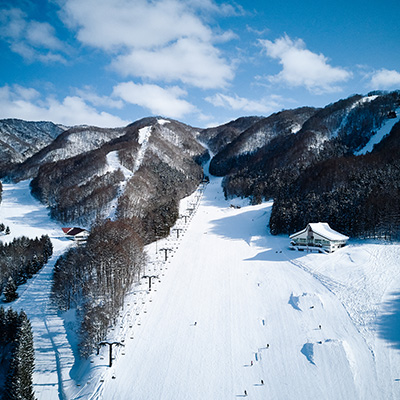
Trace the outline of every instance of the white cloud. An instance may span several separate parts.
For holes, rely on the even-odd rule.
[[[161,115],[174,118],[180,118],[185,115],[196,111],[196,108],[191,104],[180,97],[186,95],[186,92],[176,86],[167,88],[165,89],[159,86],[151,84],[136,84],[133,82],[124,82],[114,87],[113,95],[119,97],[128,103],[135,104],[148,109],[155,115]]]
[[[272,112],[282,108],[282,105],[278,101],[280,97],[272,96],[268,99],[263,99],[259,101],[250,100],[236,95],[234,96],[230,96],[218,93],[213,96],[207,97],[204,99],[216,107],[222,107],[238,111],[249,113],[255,113],[268,114]]]
[[[184,3],[174,0],[151,1],[143,0],[132,1],[128,0],[66,0],[64,8],[65,16],[64,21],[78,28],[78,39],[83,43],[109,51],[114,51],[119,48],[125,47],[130,48],[145,48],[164,45],[183,36],[199,38],[203,40],[210,40],[212,34],[210,29],[204,25],[201,21],[186,8]]]
[[[75,92],[77,96],[90,103],[95,106],[102,106],[119,109],[123,108],[124,104],[122,100],[116,100],[107,96],[100,96],[96,93],[92,87],[85,85],[83,89],[76,89]]]
[[[5,40],[9,45],[12,51],[20,55],[27,61],[56,62],[65,62],[65,58],[60,53],[67,51],[67,46],[62,43],[56,36],[54,28],[49,24],[45,22],[40,22],[28,19],[27,15],[18,9],[4,9],[0,11],[0,39]]]
[[[374,72],[371,77],[369,86],[375,89],[388,89],[398,87],[400,87],[400,73],[395,70],[388,70],[383,68]]]
[[[27,24],[26,34],[27,36],[27,41],[34,46],[41,47],[51,50],[63,50],[64,46],[62,42],[55,36],[55,30],[51,25],[47,23],[43,23],[35,21],[32,21]]]
[[[293,41],[286,35],[272,42],[268,40],[259,40],[264,47],[268,56],[275,59],[278,59],[283,68],[279,74],[268,77],[271,82],[282,82],[291,87],[295,87],[304,86],[311,92],[318,94],[339,91],[342,89],[337,85],[351,78],[352,74],[344,69],[339,67],[333,67],[328,64],[328,59],[322,54],[316,54],[307,49],[303,40],[299,39]]]
[[[231,40],[235,35],[229,31],[216,34],[202,19],[201,14],[207,10],[217,10],[228,14],[230,7],[219,5],[210,0],[203,2],[195,0],[189,1],[167,0],[152,1],[148,0],[65,0],[62,17],[65,23],[77,31],[77,38],[84,44],[107,51],[114,56],[112,67],[124,76],[140,77],[170,82],[179,80],[187,84],[203,88],[224,87],[233,77],[233,67],[222,56],[215,44],[222,41]]]
[[[116,69],[122,74],[126,76],[137,76],[154,80],[164,80],[170,82],[178,79],[187,84],[202,88],[212,88],[225,86],[227,81],[233,78],[233,73],[231,67],[221,62],[218,50],[209,44],[196,39],[182,38],[170,45],[157,50],[149,49],[141,49],[133,50],[130,54],[117,57],[112,65]]]
[[[84,124],[89,125],[95,125],[103,127],[114,127],[127,125],[130,121],[125,121],[117,117],[105,112],[101,112],[90,106],[81,98],[77,96],[69,96],[64,98],[62,102],[50,97],[42,100],[38,92],[34,89],[17,86],[10,87],[6,85],[0,88],[0,118],[16,118],[33,121],[51,121],[71,126]]]

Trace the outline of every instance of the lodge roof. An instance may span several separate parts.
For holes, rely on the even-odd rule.
[[[330,227],[328,223],[323,222],[319,222],[317,223],[309,223],[306,227],[306,228],[302,230],[291,235],[290,236],[291,239],[307,231],[307,229],[311,229],[311,231],[329,240],[334,241],[340,241],[347,240],[350,238],[349,237],[338,232],[334,230]]]
[[[78,234],[86,231],[85,229],[76,227],[71,227],[67,228],[62,228],[62,229],[64,233],[65,234],[70,236],[74,236],[78,235]]]

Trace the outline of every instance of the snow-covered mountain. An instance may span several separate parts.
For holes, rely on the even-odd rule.
[[[7,176],[12,179],[17,181],[34,177],[37,173],[40,166],[49,163],[67,159],[97,149],[107,142],[124,134],[126,128],[102,128],[90,126],[79,126],[69,129],[60,134],[52,141],[28,158],[21,164],[16,165],[11,171],[8,171]]]
[[[50,207],[53,216],[62,220],[91,224],[95,218],[110,216],[127,218],[136,217],[144,218],[150,212],[148,204],[156,198],[169,210],[169,200],[176,206],[176,200],[167,198],[166,192],[175,199],[186,195],[201,178],[201,165],[208,156],[201,142],[215,154],[210,165],[211,174],[225,177],[223,184],[226,195],[250,197],[255,204],[263,199],[275,198],[274,210],[300,196],[302,204],[291,210],[289,219],[283,216],[275,225],[274,233],[298,230],[308,216],[300,209],[312,210],[313,219],[330,218],[336,228],[351,225],[347,219],[362,220],[367,206],[361,201],[357,204],[350,203],[349,208],[357,208],[359,214],[339,221],[333,221],[338,208],[333,204],[341,203],[350,194],[346,192],[337,193],[337,186],[350,188],[351,184],[337,172],[341,157],[352,163],[348,170],[358,170],[361,176],[372,176],[363,196],[354,195],[358,189],[353,186],[351,199],[362,197],[369,204],[377,204],[376,200],[371,201],[371,194],[378,189],[373,174],[380,174],[385,184],[378,187],[381,193],[394,193],[398,182],[393,176],[395,160],[384,172],[388,151],[380,151],[380,161],[376,162],[377,152],[372,149],[394,130],[399,119],[400,91],[389,92],[373,92],[365,96],[355,95],[319,109],[308,107],[282,111],[267,117],[242,117],[221,126],[207,129],[197,129],[173,120],[159,117],[145,118],[123,128],[107,129],[92,127],[74,127],[57,136],[51,143],[22,162],[15,164],[7,172],[7,177],[16,180],[33,178],[34,193]],[[328,203],[321,195],[333,199],[327,210],[315,204],[311,209],[306,204],[309,176],[315,183],[313,191],[318,203]],[[373,227],[362,228],[358,226],[350,229],[347,234],[369,235]],[[322,169],[326,172],[316,177],[313,172]],[[278,213],[272,212],[272,222]],[[324,182],[332,182],[328,189]],[[303,218],[293,215],[303,213]]]
[[[193,191],[203,177],[201,163],[208,158],[207,150],[196,141],[196,130],[177,121],[158,118],[147,118],[136,122],[122,129],[101,131],[97,128],[92,130],[92,139],[82,146],[82,136],[87,137],[88,129],[68,132],[20,166],[18,173],[26,177],[35,176],[32,182],[33,193],[43,202],[49,206],[52,216],[60,221],[90,225],[97,219],[110,218],[130,218],[137,217],[151,225],[155,218],[161,218],[159,224],[170,226],[176,217],[176,209],[178,200]],[[151,237],[155,232],[150,227],[145,229]]]
[[[3,175],[8,173],[12,164],[22,162],[53,142],[54,139],[68,128],[61,125],[57,125],[51,122],[39,122],[25,121],[17,119],[4,119],[0,121],[0,174]]]

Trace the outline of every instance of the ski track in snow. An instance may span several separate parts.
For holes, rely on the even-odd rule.
[[[60,227],[50,221],[44,208],[29,196],[27,182],[4,186],[3,201],[0,207],[0,221],[10,226],[12,235],[50,233],[55,249],[52,259],[32,280],[18,289],[20,298],[10,305],[16,309],[24,308],[32,322],[36,354],[34,388],[37,399],[105,399],[220,400],[244,397],[244,389],[252,399],[396,399],[400,397],[400,364],[399,351],[379,336],[376,321],[383,305],[400,286],[400,272],[397,267],[400,256],[400,246],[396,244],[385,245],[374,242],[351,241],[348,246],[330,255],[292,251],[288,249],[289,238],[280,236],[274,237],[266,233],[272,202],[250,207],[244,199],[224,200],[219,178],[212,178],[208,186],[201,187],[188,198],[181,201],[180,218],[168,237],[148,246],[149,261],[144,274],[155,275],[150,292],[148,279],[143,279],[134,286],[128,295],[115,327],[109,330],[108,339],[121,341],[125,346],[115,348],[112,368],[108,368],[108,349],[102,348],[99,355],[94,354],[86,361],[75,360],[76,346],[66,329],[66,322],[49,303],[52,269],[56,259],[71,243],[59,238]],[[109,165],[117,166],[116,154],[110,154]],[[142,148],[148,138],[143,130]]]
[[[140,167],[142,163],[144,157],[149,143],[149,139],[151,135],[151,126],[149,126],[139,129],[138,142],[140,146],[137,154],[133,170],[132,171],[123,166],[119,160],[117,151],[113,151],[107,154],[107,171],[115,171],[120,169],[124,175],[125,179],[119,184],[118,193],[111,203],[109,204],[107,214],[109,219],[115,219],[115,214],[117,207],[119,197],[123,194],[125,188],[128,181],[136,172]],[[169,122],[169,121],[162,122],[161,119],[161,124]]]
[[[387,119],[383,124],[377,131],[370,139],[368,143],[360,150],[354,153],[356,155],[364,155],[367,153],[372,151],[374,146],[375,145],[381,142],[382,139],[387,135],[388,135],[395,124],[400,121],[400,108],[399,108],[395,110],[397,117],[392,119]]]

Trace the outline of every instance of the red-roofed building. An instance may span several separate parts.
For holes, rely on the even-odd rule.
[[[86,241],[89,235],[88,231],[82,228],[76,227],[67,227],[62,229],[67,238],[72,239],[76,241]]]

